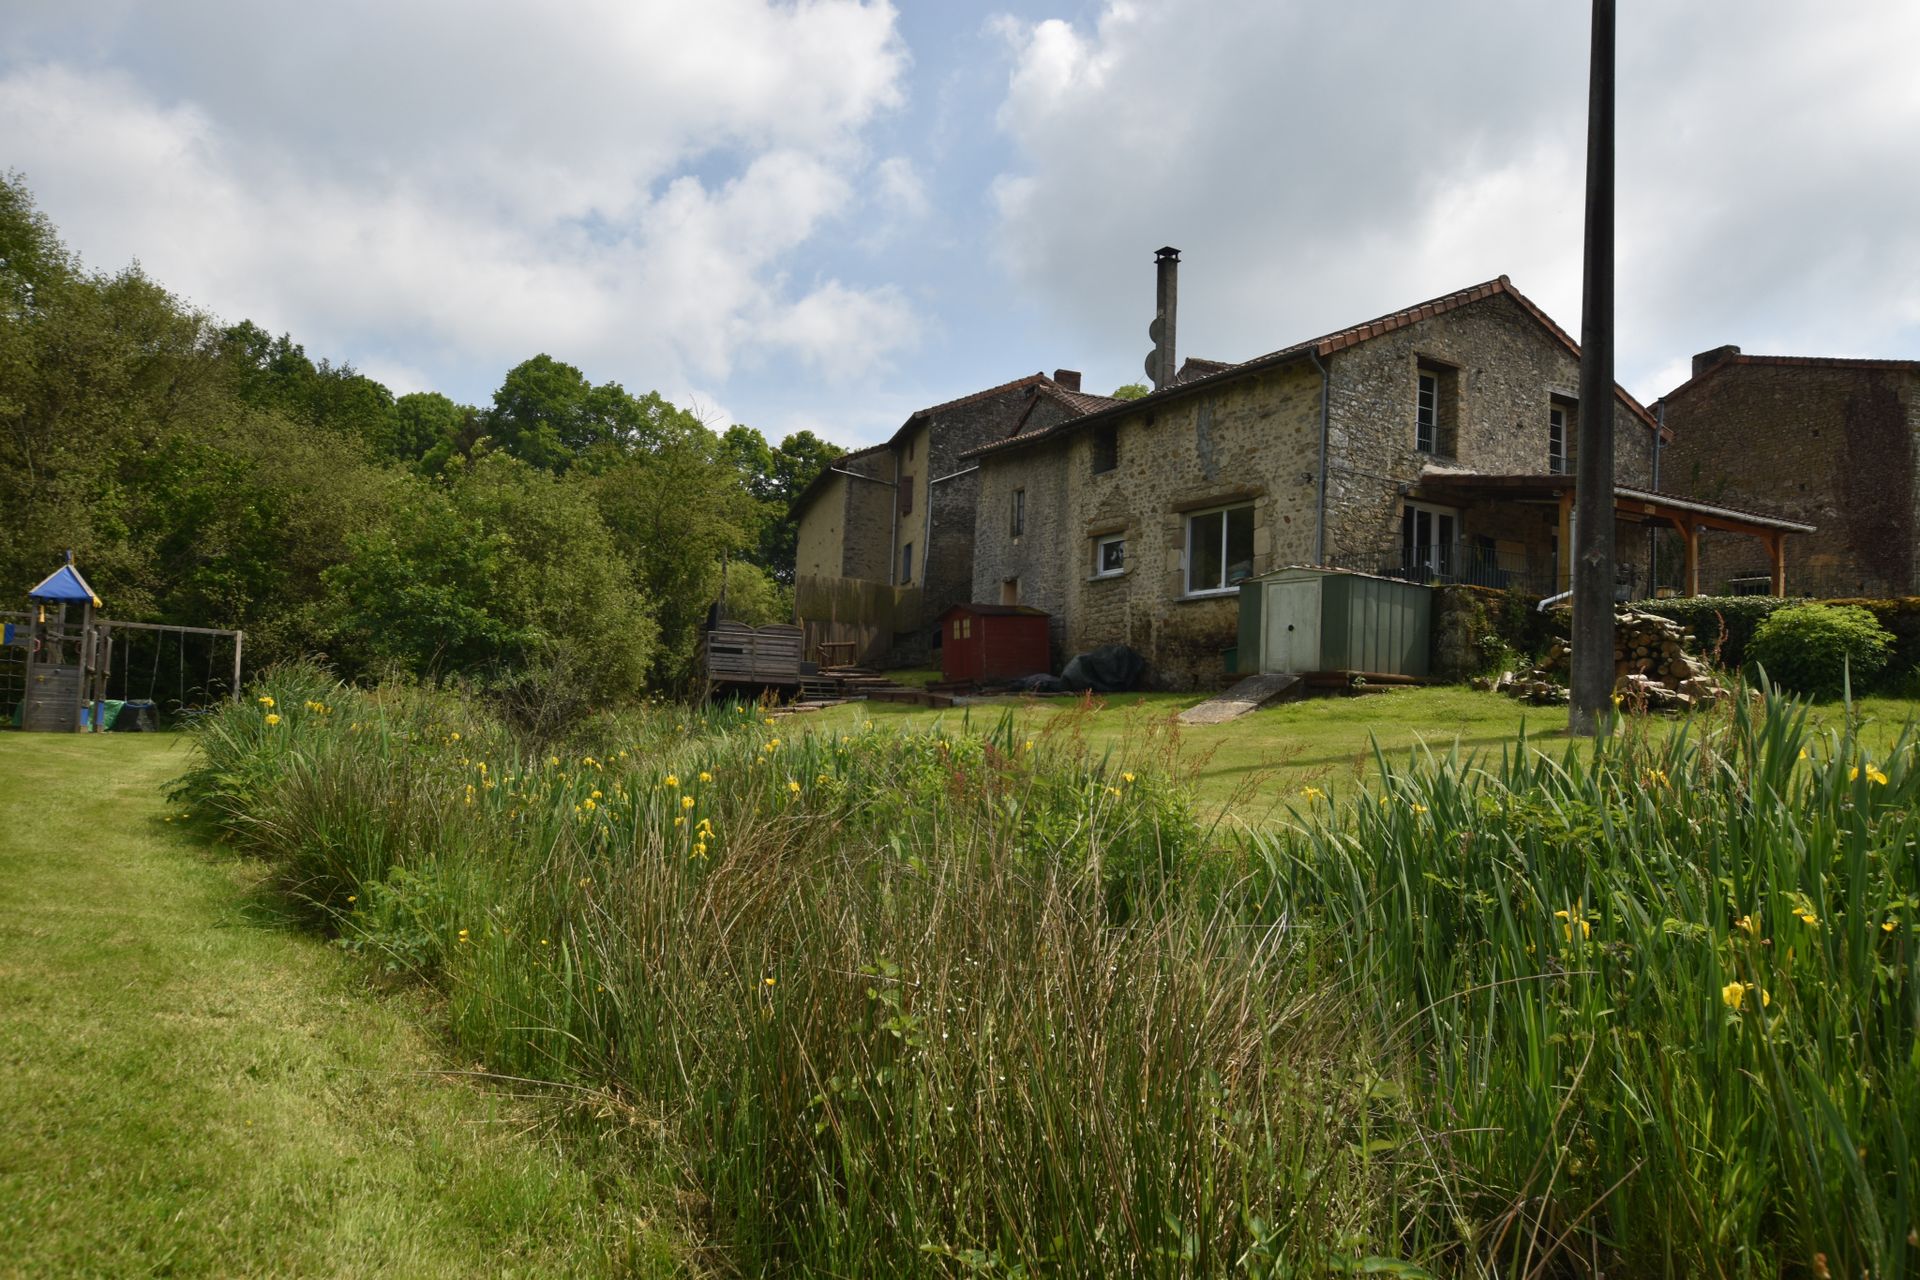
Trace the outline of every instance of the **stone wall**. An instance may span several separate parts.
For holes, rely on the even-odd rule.
[[[876,455],[884,464],[875,468],[881,482],[851,479],[847,480],[844,526],[845,551],[842,576],[895,585],[895,566],[892,549],[895,532],[896,489],[891,454]]]
[[[925,625],[930,625],[952,605],[965,602],[998,603],[1001,598],[997,582],[989,594],[980,595],[975,572],[976,524],[982,493],[977,463],[961,455],[1020,429],[1033,430],[1055,425],[1069,415],[1066,406],[1025,386],[1012,391],[934,411],[928,467],[933,487],[928,502],[924,538],[928,553],[925,563]]]
[[[1238,594],[1188,597],[1185,579],[1187,524],[1193,513],[1232,504],[1252,505],[1255,573],[1311,558],[1315,512],[1320,378],[1313,368],[1293,366],[1102,420],[1114,427],[1115,466],[1096,474],[1094,430],[1081,428],[1042,446],[982,458],[980,517],[976,523],[975,596],[998,601],[1001,583],[1017,578],[1020,600],[1051,613],[1057,660],[1107,642],[1125,642],[1148,658],[1150,682],[1165,687],[1207,686],[1227,678],[1222,652],[1237,643]],[[1115,577],[1096,577],[1093,558],[1096,539],[1116,534],[1126,538],[1126,570]],[[1010,532],[1010,493],[1017,487],[1026,490],[1025,532],[1017,539]]]
[[[1193,596],[1186,591],[1188,524],[1198,512],[1230,505],[1252,506],[1254,573],[1314,560],[1319,493],[1321,374],[1306,360],[1143,404],[1028,448],[983,457],[974,580],[975,598],[997,601],[1000,582],[1018,577],[1021,600],[1054,613],[1058,657],[1119,640],[1147,657],[1150,682],[1163,687],[1206,687],[1227,679],[1222,651],[1237,644],[1238,592]],[[1402,505],[1429,465],[1484,474],[1539,474],[1548,471],[1548,412],[1557,399],[1577,409],[1578,360],[1511,297],[1496,294],[1330,356],[1326,560],[1361,567],[1368,556],[1398,556]],[[1558,509],[1503,505],[1497,511],[1468,513],[1462,532],[1489,536],[1528,563],[1550,562]],[[1422,364],[1445,368],[1456,398],[1442,410],[1453,453],[1441,459],[1414,449],[1415,382]],[[1638,415],[1616,404],[1617,481],[1645,486],[1651,479],[1653,432]],[[1117,533],[1126,537],[1127,569],[1115,578],[1094,575],[1094,540]],[[1095,472],[1095,431],[1108,423],[1116,426],[1117,466]],[[1026,534],[1015,540],[1007,530],[1008,494],[1017,486],[1027,489]]]
[[[1431,465],[1484,474],[1547,474],[1549,412],[1556,400],[1569,409],[1567,457],[1577,459],[1579,360],[1513,298],[1501,293],[1334,353],[1328,360],[1331,373],[1327,515],[1328,559],[1362,568],[1367,558],[1398,557],[1402,500]],[[1448,457],[1415,449],[1415,408],[1418,373],[1422,363],[1452,369],[1454,452]],[[1653,433],[1643,420],[1615,400],[1615,479],[1618,484],[1645,486],[1651,483]],[[1552,533],[1550,528],[1529,533],[1530,546]]]
[[[892,575],[888,557],[893,533],[892,506],[894,459],[888,450],[837,459],[798,516],[796,538],[796,575],[849,578],[891,583]]]
[[[796,576],[840,577],[844,570],[845,542],[846,488],[852,481],[842,475],[828,474],[820,482],[800,515],[796,536]]]
[[[1786,539],[1788,594],[1901,596],[1919,592],[1920,484],[1916,484],[1916,434],[1920,434],[1920,372],[1867,365],[1768,362],[1734,357],[1711,366],[1665,398],[1666,420],[1675,437],[1662,460],[1662,487],[1728,506],[1766,511],[1817,526],[1816,533]],[[1738,578],[1767,578],[1771,563],[1760,541],[1728,534],[1702,535],[1701,587],[1713,595]]]
[[[1016,602],[1047,611],[1055,671],[1069,655],[1066,650],[1068,544],[1074,541],[1066,478],[1067,458],[1064,448],[1049,447],[1025,449],[982,458],[976,475],[978,496],[974,529],[972,600],[982,603],[1001,603],[1010,585]],[[1016,535],[1011,528],[1012,494],[1017,488],[1025,494],[1023,533]]]

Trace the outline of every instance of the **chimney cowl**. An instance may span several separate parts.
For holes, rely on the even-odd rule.
[[[1081,389],[1082,374],[1078,371],[1066,369],[1056,369],[1052,380],[1063,389],[1078,393]]]
[[[1695,355],[1692,359],[1692,376],[1697,377],[1716,365],[1731,357],[1741,355],[1740,346],[1728,344]]]

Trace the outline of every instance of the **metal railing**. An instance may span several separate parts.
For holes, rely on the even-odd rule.
[[[1424,545],[1395,545],[1372,554],[1363,553],[1335,558],[1331,565],[1427,585],[1465,584],[1503,590],[1515,589],[1532,594],[1549,594],[1555,587],[1555,566],[1544,558],[1532,560],[1523,555],[1503,554],[1493,549],[1455,543]]]

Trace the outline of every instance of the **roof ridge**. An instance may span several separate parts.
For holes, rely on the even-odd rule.
[[[1040,372],[920,409],[915,410],[907,416],[909,422],[916,418],[943,410],[959,406],[1025,386],[1037,384],[1048,385],[1057,385],[1049,375]]]
[[[1837,357],[1770,355],[1740,352],[1721,356],[1706,367],[1690,374],[1686,380],[1660,397],[1656,403],[1664,402],[1709,380],[1724,368],[1740,365],[1749,366],[1846,370],[1865,370],[1920,373],[1920,359],[1868,357]]]
[[[1512,284],[1510,277],[1504,273],[1494,278],[1464,287],[1368,320],[1236,363],[1215,372],[1173,382],[1125,405],[1151,405],[1163,399],[1312,353],[1316,359],[1481,300],[1501,294],[1509,296],[1577,358],[1580,347],[1563,328]],[[1066,430],[1093,414],[1085,414],[1040,430],[1013,435],[966,452],[965,457],[975,457]],[[1615,399],[1626,406],[1651,431],[1667,434],[1653,414],[1615,379]],[[1095,412],[1110,412],[1115,405]]]

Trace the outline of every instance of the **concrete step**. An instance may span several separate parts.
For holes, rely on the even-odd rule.
[[[1291,696],[1296,696],[1302,687],[1302,676],[1294,673],[1263,673],[1243,679],[1227,690],[1181,713],[1176,720],[1183,725],[1206,725],[1224,723]]]

